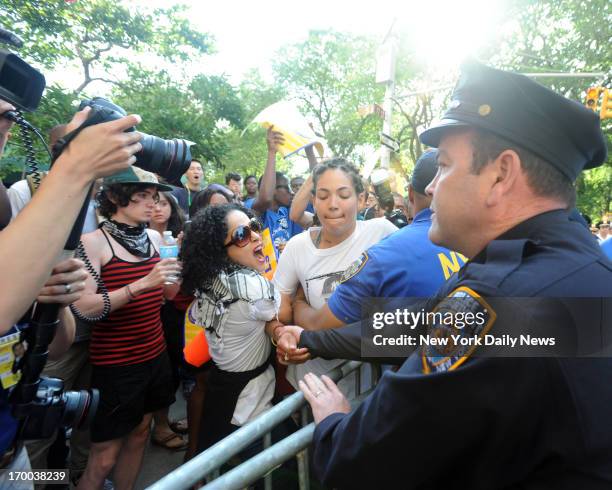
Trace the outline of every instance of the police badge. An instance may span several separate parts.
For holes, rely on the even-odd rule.
[[[369,258],[367,252],[363,252],[361,256],[356,260],[352,263],[349,266],[343,273],[340,279],[340,284],[346,282],[360,272],[363,268],[367,262]]]
[[[426,314],[427,335],[422,337],[421,348],[421,353],[423,368],[423,373],[442,372],[454,370],[466,361],[479,345],[482,345],[482,339],[491,328],[496,319],[497,315],[486,301],[474,291],[467,287],[458,287],[445,298],[430,312]]]

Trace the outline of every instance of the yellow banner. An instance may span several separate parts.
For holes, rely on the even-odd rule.
[[[263,245],[263,250],[262,250],[266,260],[266,268],[264,271],[264,275],[268,280],[272,280],[274,274],[277,266],[276,256],[269,228],[265,228],[261,234]]]

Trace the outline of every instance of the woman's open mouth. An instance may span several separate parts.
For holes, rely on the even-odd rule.
[[[258,245],[253,251],[253,253],[255,257],[260,263],[264,263],[265,261],[265,256],[263,252],[263,245]]]

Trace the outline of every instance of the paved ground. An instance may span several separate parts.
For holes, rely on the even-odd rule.
[[[141,490],[146,488],[182,464],[185,451],[175,452],[169,451],[149,443],[146,449],[142,468],[136,484],[136,490]],[[170,420],[177,420],[186,417],[186,405],[180,389],[176,395],[177,402],[170,407]]]

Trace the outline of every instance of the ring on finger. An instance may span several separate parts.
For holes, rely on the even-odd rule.
[[[289,358],[287,353],[285,353],[284,356],[284,361],[288,361]]]
[[[318,391],[315,393],[314,392],[314,397],[317,398],[324,392],[321,390],[320,390]]]
[[[65,293],[66,294],[70,294],[72,290],[72,288],[71,284],[66,283],[65,285],[64,283]]]

